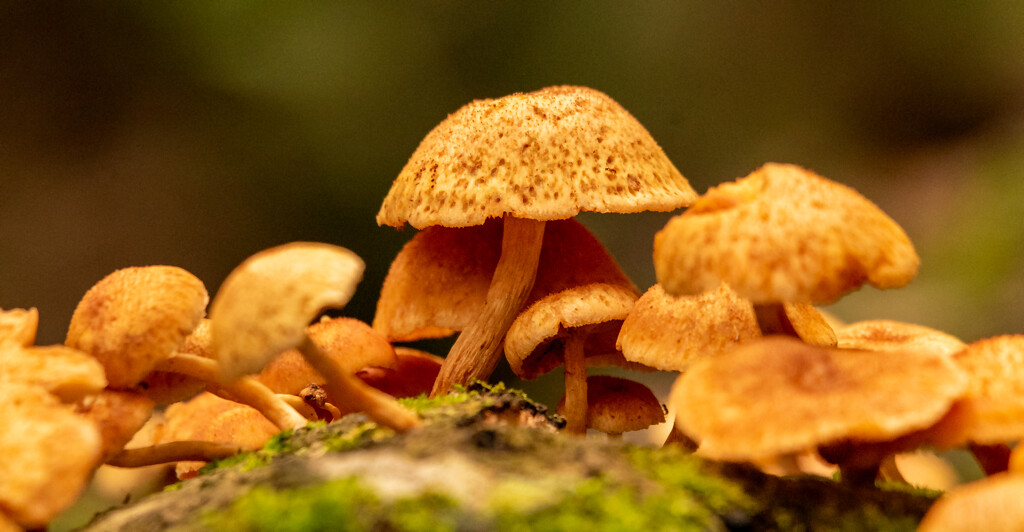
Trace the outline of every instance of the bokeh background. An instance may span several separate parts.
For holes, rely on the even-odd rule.
[[[0,307],[38,307],[41,316],[39,344],[62,342],[74,305],[92,284],[119,267],[165,263],[185,267],[205,281],[212,294],[235,264],[260,249],[293,240],[325,241],[349,247],[367,260],[367,274],[346,313],[370,321],[388,263],[414,232],[377,227],[373,218],[393,179],[424,135],[448,114],[469,101],[558,84],[582,84],[607,92],[641,121],[697,190],[745,175],[766,161],[797,163],[861,190],[906,228],[924,260],[915,283],[895,291],[860,290],[828,309],[843,319],[890,318],[925,324],[971,340],[1024,328],[1024,2],[980,0],[973,2],[752,3],[746,2],[263,2],[0,2]],[[651,239],[671,214],[582,216],[641,289],[654,284]]]

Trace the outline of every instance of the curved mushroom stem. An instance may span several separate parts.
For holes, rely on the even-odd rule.
[[[587,394],[587,380],[584,347],[584,335],[578,334],[571,334],[566,338],[564,350],[565,373],[564,377],[566,398],[565,405],[566,430],[570,433],[577,434],[585,434],[587,427],[587,415],[588,411]]]
[[[883,479],[888,481],[909,484],[908,482],[899,469],[896,460],[896,454],[891,454],[882,460],[879,468],[879,472]]]
[[[477,380],[486,380],[493,372],[500,358],[503,338],[517,315],[525,303],[534,283],[542,245],[545,222],[505,216],[504,221],[501,254],[489,287],[484,308],[481,313],[458,337],[444,361],[430,396],[447,394],[454,384],[468,385]]]
[[[196,441],[176,441],[139,448],[125,449],[107,461],[107,465],[125,468],[133,468],[182,461],[211,461],[237,455],[242,449],[236,444],[218,442]]]
[[[286,403],[263,384],[251,377],[242,377],[227,385],[218,384],[219,369],[215,360],[199,356],[181,353],[175,353],[160,363],[156,369],[162,371],[177,373],[198,379],[205,382],[208,390],[224,398],[251,406],[259,411],[281,430],[300,428],[307,424],[307,419]]]
[[[325,355],[307,335],[298,348],[305,358],[325,379],[325,387],[328,397],[337,405],[343,405],[365,413],[371,419],[381,425],[386,426],[398,432],[405,432],[420,425],[419,417],[413,412],[401,405],[391,396],[367,385],[354,375],[347,372],[333,359]]]

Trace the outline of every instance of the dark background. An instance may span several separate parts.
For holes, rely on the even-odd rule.
[[[562,84],[583,84],[610,94],[643,123],[697,190],[745,175],[766,161],[793,162],[860,189],[906,228],[924,260],[917,281],[897,291],[861,290],[829,309],[848,321],[880,316],[931,325],[970,340],[1006,332],[1024,332],[1020,310],[1024,304],[1024,3],[984,0],[975,2],[866,2],[853,5],[722,2],[344,2],[2,2],[0,21],[0,308],[38,307],[41,317],[39,344],[62,342],[74,304],[91,285],[115,269],[131,265],[168,264],[184,267],[203,279],[212,294],[236,263],[260,249],[292,240],[326,241],[349,247],[367,260],[367,274],[347,312],[368,321],[389,262],[414,231],[377,227],[373,218],[390,184],[422,137],[447,114],[474,99]],[[650,242],[669,214],[583,216],[584,222],[602,239],[642,289],[654,282]]]

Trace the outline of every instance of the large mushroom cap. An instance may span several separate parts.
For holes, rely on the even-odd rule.
[[[881,356],[876,352],[815,347],[788,337],[768,337],[743,345],[729,352],[700,361],[681,376],[672,398],[679,428],[700,443],[700,452],[710,458],[740,461],[760,460],[810,449],[822,444],[845,439],[864,441],[885,441],[931,425],[944,415],[966,386],[966,377],[949,357],[932,353],[908,351],[895,356]]]
[[[867,282],[878,288],[894,288],[908,283],[917,272],[919,259],[906,233],[874,204],[849,187],[833,182],[797,166],[769,163],[744,178],[712,188],[688,210],[672,219],[655,237],[654,260],[659,283],[671,294],[692,294],[715,289],[723,280],[740,295],[756,304],[789,302],[830,303]]]
[[[513,371],[522,378],[533,379],[563,364],[563,337],[570,334],[585,333],[584,352],[588,357],[617,353],[615,342],[622,322],[638,297],[632,288],[602,283],[594,283],[564,290],[541,299],[522,312],[513,323],[505,337],[505,349],[506,357]],[[586,328],[585,332],[574,330]]]
[[[922,520],[918,528],[919,532],[1005,531],[1020,531],[1024,529],[1024,475],[1002,473],[957,487],[949,491],[932,506]]]
[[[97,428],[89,421],[77,415],[40,387],[13,383],[0,386],[0,466],[0,513],[8,515],[25,528],[43,528],[50,520],[77,500],[92,472],[99,465],[101,443]]]
[[[382,287],[373,326],[394,341],[409,341],[423,338],[442,337],[464,329],[482,312],[489,285],[501,252],[502,240],[502,225],[499,220],[492,220],[482,225],[458,229],[430,227],[418,233],[406,244],[393,262]],[[571,287],[590,283],[603,282],[632,286],[630,281],[597,238],[578,221],[570,219],[548,222],[544,234],[537,275],[526,304],[531,303],[549,294]]]
[[[65,344],[90,354],[103,365],[110,388],[132,388],[179,347],[185,338],[199,323],[205,313],[208,295],[202,282],[190,273],[175,266],[127,267],[111,273],[87,291],[73,313]]]
[[[264,250],[246,259],[226,278],[211,305],[210,316],[215,353],[224,379],[232,380],[244,375],[257,373],[272,359],[286,350],[298,346],[306,336],[306,328],[324,309],[342,307],[349,301],[362,277],[364,266],[363,260],[346,248],[320,243],[295,242]]]
[[[457,110],[428,133],[396,179],[377,216],[377,223],[399,227],[408,222],[418,229],[433,225],[460,227],[482,224],[487,218],[509,215],[537,220],[567,219],[582,211],[613,212],[668,211],[690,204],[697,195],[642,125],[622,107],[602,92],[583,87],[559,86],[523,94],[519,93],[500,98],[474,101]]]
[[[623,322],[616,344],[627,360],[662,370],[682,371],[701,358],[728,350],[740,343],[761,337],[752,303],[741,298],[723,284],[716,290],[692,296],[673,296],[666,294],[660,285],[654,285],[641,296]]]

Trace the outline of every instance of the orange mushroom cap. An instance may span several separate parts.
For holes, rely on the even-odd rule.
[[[924,350],[951,356],[967,347],[965,343],[950,334],[925,326],[891,320],[866,320],[845,325],[836,330],[838,347],[878,351],[911,350]]]
[[[587,377],[587,427],[608,434],[617,434],[645,429],[651,426],[665,421],[665,410],[651,390],[646,386],[633,380],[610,376],[599,375]],[[564,396],[557,406],[559,414],[563,413],[565,399]]]
[[[16,343],[0,343],[0,386],[10,383],[22,383],[40,386],[65,402],[74,402],[87,395],[99,392],[105,388],[107,383],[103,368],[97,360],[78,350],[66,346],[24,347]]]
[[[12,309],[6,310],[0,309],[0,344],[11,343],[24,347],[31,346],[35,341],[38,325],[38,311],[34,308],[29,309]]]

